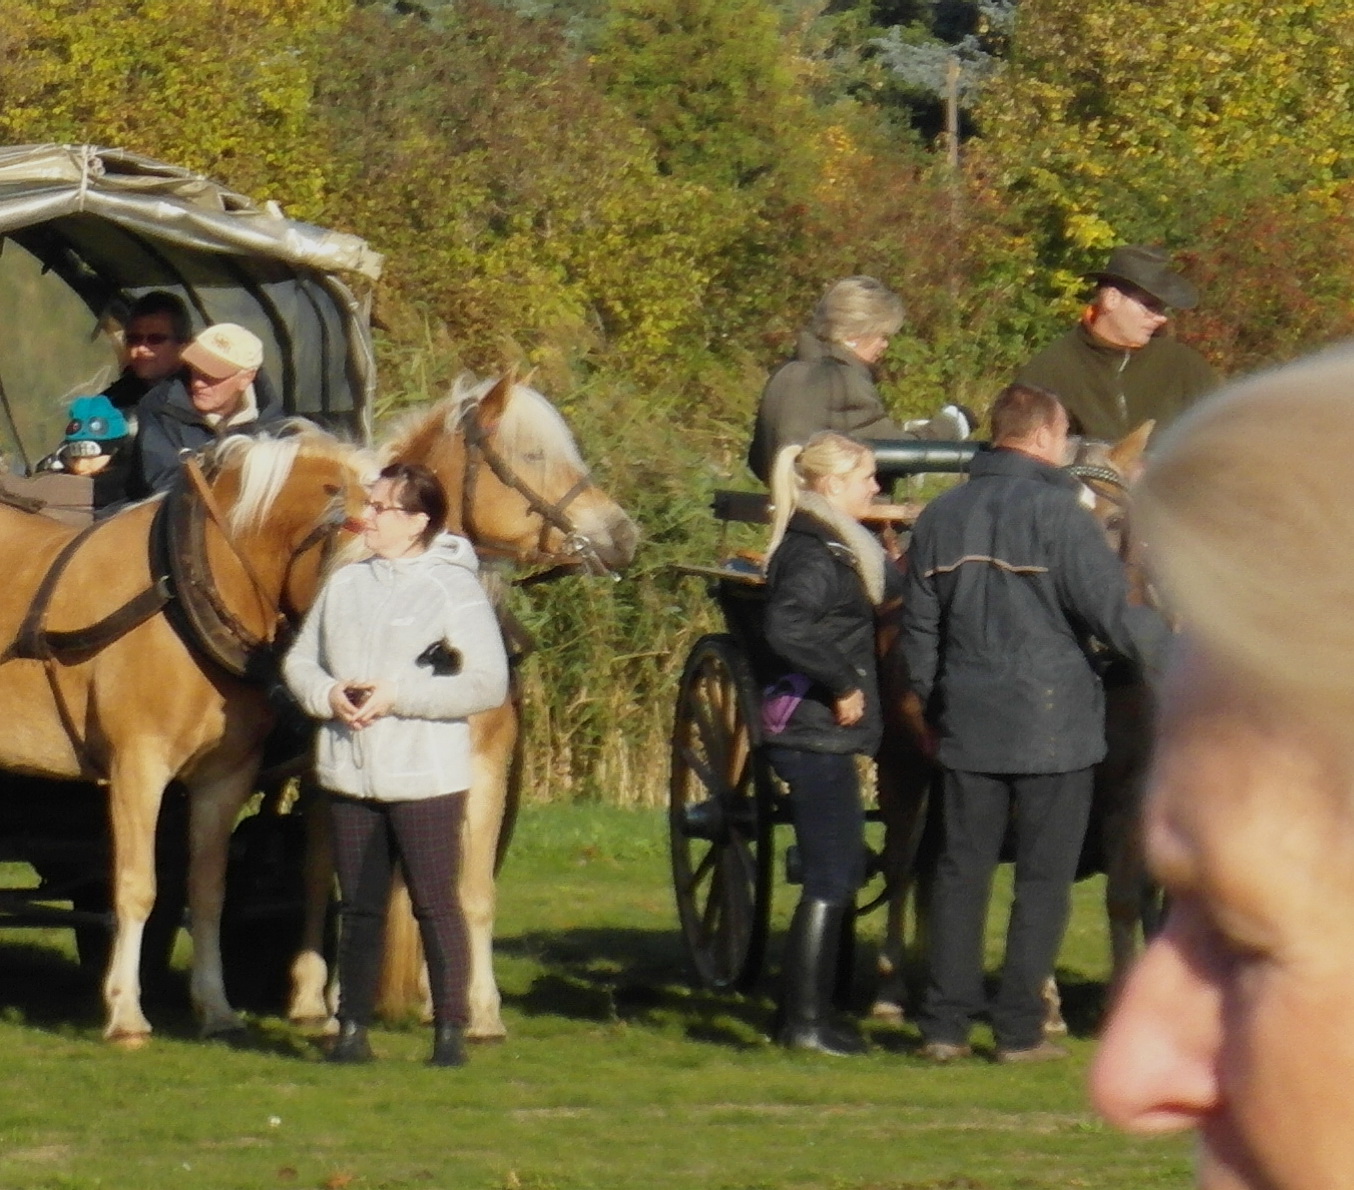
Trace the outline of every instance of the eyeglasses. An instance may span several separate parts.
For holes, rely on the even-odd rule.
[[[127,346],[134,347],[143,345],[157,347],[169,342],[174,336],[163,333],[156,332],[152,333],[128,333],[125,337]]]
[[[397,512],[412,516],[413,511],[399,506],[385,504],[377,501],[367,500],[363,506],[364,510],[370,509],[373,514],[378,516],[388,512]]]
[[[1150,314],[1157,316],[1165,317],[1169,314],[1167,304],[1149,293],[1136,287],[1128,287],[1124,288],[1116,287],[1126,296]]]

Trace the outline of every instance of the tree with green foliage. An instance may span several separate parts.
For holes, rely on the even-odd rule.
[[[310,102],[321,63],[312,51],[316,39],[339,24],[349,0],[22,0],[6,0],[0,71],[0,142],[91,142],[133,150],[214,176],[253,196],[278,199],[299,217],[314,217],[324,201],[325,164],[310,132]]]
[[[1333,289],[1326,267],[1333,246],[1348,241],[1348,184],[1354,176],[1354,0],[1210,0],[1175,6],[1137,0],[1090,6],[1070,0],[1022,0],[1008,63],[978,104],[982,140],[973,146],[975,170],[1010,197],[1010,223],[1035,236],[1049,296],[1067,302],[1075,298],[1083,274],[1117,241],[1150,241],[1192,250],[1215,279],[1214,303],[1243,301],[1248,313],[1278,319],[1267,327],[1220,326],[1213,306],[1212,354],[1222,365],[1254,364],[1344,330],[1354,293],[1342,278]],[[1312,326],[1306,302],[1284,314],[1286,279],[1305,276],[1325,295],[1323,325]],[[1238,259],[1229,223],[1269,227],[1269,239],[1247,244],[1247,260]],[[1223,253],[1233,262],[1230,274],[1206,267],[1208,254]]]

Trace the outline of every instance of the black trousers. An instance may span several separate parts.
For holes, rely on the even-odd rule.
[[[1045,775],[1004,775],[945,770],[943,784],[944,841],[937,868],[930,919],[930,970],[919,1023],[925,1041],[965,1043],[974,1015],[983,1008],[983,936],[993,877],[1006,829],[1014,812],[1016,839],[1015,886],[1000,985],[991,1015],[998,1048],[1021,1049],[1037,1045],[1042,1037],[1042,984],[1052,971],[1068,921],[1071,892],[1088,820],[1092,790],[1092,769]]]
[[[838,906],[852,904],[864,877],[864,815],[855,760],[853,754],[828,753],[768,745],[766,752],[768,762],[789,788],[794,827],[803,875],[802,898],[820,900]]]
[[[386,912],[396,861],[400,864],[410,895],[426,957],[436,1023],[464,1025],[468,1022],[469,940],[457,897],[460,863],[460,838],[467,794],[463,791],[433,798],[399,802],[378,802],[330,793],[335,842],[335,861],[340,887],[340,1019],[367,1026],[372,1020],[380,974]]]

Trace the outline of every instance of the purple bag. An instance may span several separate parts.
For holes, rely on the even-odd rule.
[[[763,731],[769,735],[779,735],[786,729],[795,710],[803,700],[812,684],[811,679],[800,673],[790,673],[780,678],[764,690],[761,711]]]

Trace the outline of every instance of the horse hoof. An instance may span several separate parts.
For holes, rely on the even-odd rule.
[[[900,1004],[884,1001],[876,1001],[869,1010],[869,1019],[885,1023],[900,1025],[904,1023],[905,1017],[904,1009]]]
[[[148,1046],[150,1042],[150,1033],[122,1033],[108,1036],[105,1040],[112,1046],[124,1052],[136,1052]]]

